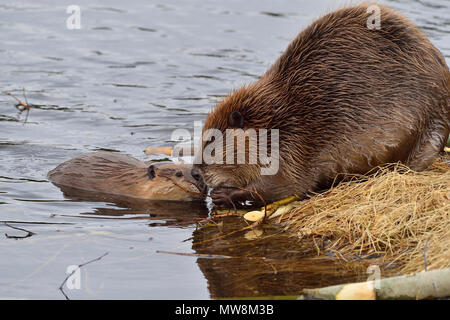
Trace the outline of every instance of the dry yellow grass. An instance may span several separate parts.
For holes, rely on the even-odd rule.
[[[374,254],[381,254],[385,262],[394,265],[403,273],[419,272],[425,269],[425,254],[428,269],[450,268],[450,156],[440,158],[425,172],[414,172],[403,166],[397,165],[383,168],[370,178],[355,178],[351,181],[342,183],[325,193],[317,195],[308,200],[299,203],[297,208],[277,219],[288,229],[301,237],[318,239],[325,237],[330,240],[325,248],[317,248],[321,252],[328,250],[335,250],[343,256]]]

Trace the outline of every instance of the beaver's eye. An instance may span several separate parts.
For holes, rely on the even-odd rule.
[[[155,178],[156,174],[155,166],[154,165],[150,165],[148,169],[148,175],[150,180],[153,180],[151,179]]]
[[[182,177],[183,175],[181,171],[177,171],[179,172],[176,172],[175,176],[176,174],[176,177]]]
[[[230,127],[235,128],[243,128],[244,126],[244,118],[242,114],[238,111],[233,111],[229,116],[228,123]]]

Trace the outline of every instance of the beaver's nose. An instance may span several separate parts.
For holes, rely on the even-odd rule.
[[[191,174],[193,178],[197,181],[200,181],[201,179],[201,175],[199,171],[195,168],[194,167],[191,171]]]

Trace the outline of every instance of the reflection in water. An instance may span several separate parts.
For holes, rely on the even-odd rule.
[[[266,225],[261,229],[253,231],[239,232],[229,236],[224,235],[247,226],[239,217],[231,217],[209,223],[195,229],[192,238],[192,249],[198,254],[207,254],[212,256],[198,258],[197,263],[208,282],[209,290],[212,298],[264,296],[282,296],[299,295],[303,288],[320,287],[344,282],[361,281],[367,278],[365,271],[369,263],[360,263],[342,262],[334,256],[316,256],[316,243],[295,238],[275,225]],[[98,207],[92,212],[80,213],[85,218],[132,219],[150,219],[149,227],[170,226],[185,227],[195,225],[194,221],[208,218],[208,212],[204,203],[200,202],[160,201],[143,200],[86,191],[64,186],[58,186],[66,198],[76,201],[94,201],[112,203],[116,206],[110,208]]]
[[[227,218],[219,227],[215,226],[205,227],[194,231],[193,242],[193,248],[197,253],[206,254],[231,256],[231,259],[215,258],[198,258],[197,263],[208,281],[209,289],[212,298],[218,298],[264,296],[298,296],[304,288],[320,287],[345,282],[361,281],[367,278],[365,271],[369,263],[361,263],[341,262],[334,257],[322,256],[318,257],[316,253],[315,244],[309,241],[301,241],[273,225],[265,225],[262,234],[259,238],[252,239],[252,230],[245,234],[239,233],[212,241],[208,241],[246,226],[240,218]]]
[[[367,277],[364,267],[341,262],[335,257],[317,257],[314,245],[283,234],[275,228],[265,227],[263,236],[249,241],[244,232],[202,243],[243,226],[240,218],[224,219],[223,226],[195,228],[195,219],[208,217],[204,204],[144,201],[63,189],[67,201],[46,179],[47,172],[67,159],[92,151],[117,151],[138,156],[140,160],[147,161],[142,152],[146,146],[161,146],[175,143],[170,138],[174,129],[192,129],[193,121],[203,121],[211,108],[231,90],[258,79],[299,31],[323,13],[342,5],[345,1],[237,1],[163,1],[108,1],[108,6],[95,5],[86,0],[77,1],[86,14],[82,20],[82,30],[70,31],[65,28],[65,3],[49,0],[23,0],[18,3],[0,4],[2,39],[0,54],[3,63],[0,90],[10,92],[22,99],[25,87],[28,101],[34,105],[25,124],[26,113],[17,114],[16,100],[0,94],[0,194],[1,220],[34,231],[38,235],[19,241],[8,239],[2,233],[13,233],[0,222],[0,258],[0,267],[3,277],[0,281],[0,297],[35,298],[62,298],[56,288],[64,278],[67,265],[83,262],[111,250],[108,258],[90,268],[99,268],[95,280],[110,272],[104,288],[97,298],[197,298],[286,294],[297,294],[301,288],[338,283]],[[382,0],[406,15],[424,31],[450,62],[449,0]],[[158,250],[189,252],[191,229],[193,233],[192,248],[196,253],[226,254],[234,259],[176,257],[154,253]],[[99,231],[114,233],[114,238],[88,235]],[[206,291],[206,282],[192,261],[196,261],[209,284],[210,294]],[[79,290],[79,299],[92,297],[87,291]],[[115,259],[122,261],[102,269],[103,264]],[[5,282],[19,282],[20,286],[8,287]],[[151,254],[148,259],[137,260],[140,254]],[[87,234],[81,242],[80,233]],[[155,239],[149,243],[147,235]]]
[[[190,222],[197,218],[206,218],[208,211],[204,202],[183,201],[167,201],[145,200],[128,197],[88,191],[70,187],[58,185],[66,198],[75,201],[88,201],[110,203],[115,204],[109,208],[100,207],[94,208],[93,212],[80,213],[83,217],[99,218],[100,215],[103,218],[118,218],[158,220],[158,223],[151,223],[150,226],[166,226],[175,225],[184,222]]]

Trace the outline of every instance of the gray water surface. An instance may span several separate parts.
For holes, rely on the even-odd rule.
[[[80,154],[97,150],[109,150],[128,154],[142,160],[159,159],[144,156],[144,147],[172,145],[171,132],[179,127],[192,130],[194,121],[202,120],[220,98],[232,89],[256,80],[275,60],[298,32],[320,15],[343,4],[339,1],[137,1],[85,1],[29,1],[0,1],[0,90],[10,92],[23,100],[23,87],[30,104],[37,105],[30,112],[25,124],[26,112],[18,113],[15,100],[4,94],[0,95],[0,228],[0,298],[65,299],[58,288],[66,276],[68,266],[84,263],[108,252],[107,256],[81,268],[81,289],[65,289],[67,296],[76,299],[132,298],[159,299],[203,299],[238,296],[297,295],[302,288],[333,284],[367,277],[363,272],[349,272],[333,259],[316,259],[298,244],[280,235],[277,241],[252,242],[240,235],[202,247],[193,245],[193,241],[204,236],[194,225],[183,225],[178,222],[206,216],[206,209],[160,204],[142,206],[64,197],[59,189],[47,181],[46,174],[58,164]],[[450,0],[398,0],[385,2],[405,14],[424,31],[450,64]],[[81,7],[81,30],[68,30],[66,7],[75,3]],[[156,253],[157,250],[194,253],[229,254],[235,259],[212,259]],[[34,236],[17,240],[4,235],[22,236],[27,233],[4,225],[8,220],[10,225],[32,231]],[[245,258],[252,255],[272,258],[272,264]],[[281,265],[296,267],[274,270]]]

